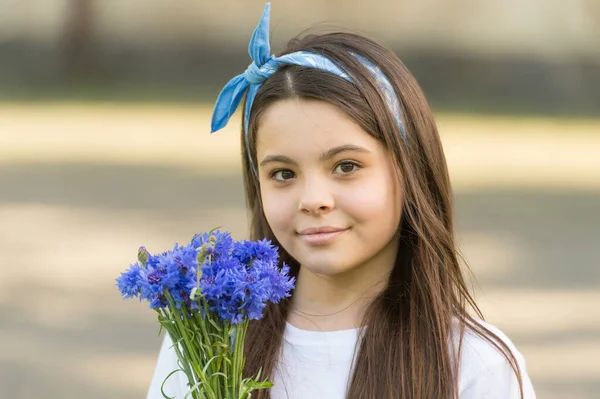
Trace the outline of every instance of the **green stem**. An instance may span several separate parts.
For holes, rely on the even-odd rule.
[[[207,349],[208,359],[212,359],[214,355],[212,348],[212,339],[207,330],[206,321],[202,317],[202,316],[198,311],[194,315],[197,323],[200,327],[203,338],[204,343],[207,345]],[[220,376],[217,376],[216,392],[219,398],[221,398],[221,387],[219,383]],[[210,364],[211,375],[217,372],[215,361]]]
[[[232,398],[237,399],[239,395],[235,388],[239,385],[238,390],[241,389],[241,383],[243,379],[243,349],[243,345],[245,337],[248,321],[244,320],[242,323],[238,324],[235,328],[236,332],[235,333],[234,345],[233,354],[233,380],[234,388],[232,391]]]
[[[231,351],[230,345],[229,331],[231,327],[229,323],[225,321],[224,325],[223,336],[223,340],[227,345],[226,351],[227,352],[223,353],[224,358],[230,359],[230,355]],[[229,364],[226,360],[223,363],[223,370],[225,374],[229,376]],[[227,394],[228,399],[229,397],[229,381],[227,378],[225,381],[225,391]],[[235,379],[233,379],[231,387],[232,393],[235,388]]]
[[[164,327],[168,332],[173,343],[173,348],[180,360],[179,363],[191,384],[195,381],[194,373],[195,371],[192,367],[189,361],[183,361],[183,359],[189,359],[186,353],[188,352],[186,347],[182,343],[182,348],[180,349],[179,345],[182,340],[182,333],[180,332],[174,317],[180,317],[176,315],[173,316],[172,312],[168,313],[166,308],[163,312],[163,318],[167,323],[169,327]],[[197,392],[192,392],[192,397],[195,399],[204,399],[206,398],[204,394],[199,398]],[[195,385],[193,384],[189,386]]]
[[[172,324],[171,321],[175,322],[172,317],[173,316],[168,313],[167,309],[156,310],[163,322],[167,324],[166,326],[161,323],[161,327],[165,329],[169,335],[173,343],[173,347],[179,359],[183,359],[184,357],[182,354],[178,344],[180,340],[181,335],[178,330],[177,326]],[[193,370],[190,369],[189,363],[185,362],[180,362],[180,366],[181,366],[188,379],[193,380]],[[197,396],[193,394],[194,398]]]
[[[182,334],[188,358],[190,359],[191,365],[197,375],[202,381],[205,388],[210,397],[215,399],[219,399],[208,382],[201,368],[201,364],[195,354],[191,341],[188,336],[187,331],[181,319],[180,315],[170,294],[165,289],[165,295],[169,303],[173,317]]]
[[[207,323],[205,319],[203,319],[204,323],[202,325],[204,328],[203,332],[205,335],[207,340],[210,344],[210,350],[214,357],[214,352],[212,352],[212,344],[215,337],[211,334],[216,334],[220,332],[214,327],[212,323]],[[220,363],[222,362],[222,359],[218,359],[217,362],[212,362],[211,366],[215,372],[221,371]],[[206,318],[210,318],[210,314],[207,301],[203,300],[202,304],[206,317]],[[227,393],[227,377],[223,377],[224,379],[224,392]],[[220,349],[218,355],[221,356]],[[219,375],[219,379],[223,376]],[[222,385],[218,384],[219,388]],[[227,375],[226,371],[224,374]],[[201,318],[201,315],[198,316]]]
[[[240,380],[243,379],[244,359],[245,359],[244,354],[244,345],[246,337],[249,320],[245,319],[243,323],[242,334],[241,332],[240,340],[238,346],[239,360],[239,366]]]

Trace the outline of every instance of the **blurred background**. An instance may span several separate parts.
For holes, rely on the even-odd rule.
[[[121,300],[113,281],[135,259],[140,244],[157,253],[190,239],[193,234],[220,225],[239,239],[246,237],[247,226],[240,169],[239,115],[220,133],[209,135],[210,109],[222,85],[249,65],[247,46],[265,3],[257,0],[190,1],[136,0],[0,0],[0,379],[0,398],[145,398],[160,344],[155,316],[142,303]],[[277,53],[291,37],[311,27],[319,31],[342,27],[377,39],[396,51],[420,82],[435,110],[455,192],[458,240],[476,278],[473,291],[489,322],[504,330],[522,352],[539,398],[597,399],[600,386],[600,2],[596,0],[454,0],[292,1],[274,0],[271,20],[272,50]]]

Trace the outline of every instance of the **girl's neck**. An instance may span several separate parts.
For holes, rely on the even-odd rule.
[[[342,274],[332,275],[319,275],[301,266],[299,272],[293,294],[287,321],[295,327],[306,330],[323,331],[333,331],[349,329],[359,327],[364,313],[375,297],[386,287],[395,259],[380,259],[376,257],[364,264],[356,267]]]
[[[317,331],[335,331],[352,329],[359,327],[360,322],[365,306],[353,306],[337,314],[325,316],[315,316],[306,314],[292,308],[289,312],[287,318],[287,322],[291,324],[295,327],[302,330]]]

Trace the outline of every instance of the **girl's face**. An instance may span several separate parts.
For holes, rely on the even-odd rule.
[[[383,146],[338,108],[324,101],[291,99],[278,102],[270,106],[260,119],[257,141],[257,160],[259,167],[260,192],[267,221],[278,241],[302,266],[315,273],[331,276],[369,265],[377,268],[393,266],[397,249],[397,232],[401,214],[400,182],[394,171],[392,160]]]

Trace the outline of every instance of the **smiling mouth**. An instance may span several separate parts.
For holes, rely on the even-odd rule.
[[[331,242],[350,229],[342,229],[344,230],[339,230],[327,232],[322,232],[307,234],[299,234],[298,236],[306,243],[310,245],[323,245],[327,244]]]

